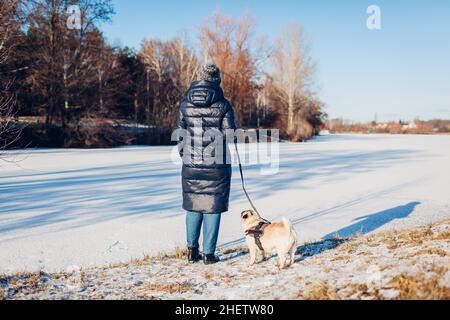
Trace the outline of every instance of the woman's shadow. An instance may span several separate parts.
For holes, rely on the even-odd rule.
[[[405,205],[399,206],[379,212],[374,214],[363,216],[352,221],[356,222],[348,226],[334,232],[330,233],[323,237],[323,239],[327,239],[339,237],[340,238],[348,238],[357,234],[365,234],[369,233],[394,220],[408,217],[415,209],[415,208],[422,203],[415,201],[417,202],[411,202]]]
[[[406,218],[414,211],[417,206],[421,204],[420,202],[411,202],[405,205],[399,206],[379,212],[361,217],[360,217],[352,221],[356,222],[337,231],[328,234],[322,238],[322,241],[301,246],[297,248],[296,254],[302,256],[294,262],[298,262],[307,258],[335,248],[351,239],[351,237],[357,234],[367,234],[396,219]]]

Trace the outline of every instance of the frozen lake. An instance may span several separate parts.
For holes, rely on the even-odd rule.
[[[8,152],[7,157],[17,162],[0,162],[0,274],[21,271],[58,271],[74,265],[84,267],[128,260],[184,246],[184,214],[181,205],[180,166],[171,161],[172,147],[128,147],[116,149],[96,150],[32,150]],[[249,192],[262,213],[269,219],[275,220],[284,216],[293,220],[302,241],[316,240],[338,234],[345,236],[358,232],[367,233],[384,229],[415,226],[450,217],[450,136],[333,135],[320,137],[305,144],[284,143],[280,145],[280,168],[278,174],[262,177],[258,164],[244,167]],[[219,242],[223,247],[238,244],[242,236],[239,220],[241,211],[250,208],[241,190],[238,169],[234,167],[230,212],[224,215]]]

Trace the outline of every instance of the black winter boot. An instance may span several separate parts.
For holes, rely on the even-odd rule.
[[[190,263],[194,263],[199,261],[201,260],[201,256],[200,256],[198,248],[188,248],[188,260]]]
[[[204,254],[203,257],[203,261],[205,265],[209,265],[214,264],[220,261],[219,257],[218,259],[214,254]]]

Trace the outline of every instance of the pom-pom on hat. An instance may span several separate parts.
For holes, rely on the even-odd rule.
[[[204,80],[205,81],[213,82],[219,84],[221,83],[221,74],[219,68],[214,64],[205,64],[200,67],[200,68],[197,74],[197,80],[200,81]]]

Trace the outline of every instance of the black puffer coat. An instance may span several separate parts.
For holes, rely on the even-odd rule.
[[[183,129],[190,134],[191,140],[179,139],[179,146],[180,154],[183,158],[182,180],[183,196],[183,208],[188,211],[210,214],[228,212],[230,187],[232,171],[229,159],[229,151],[225,139],[225,132],[236,129],[234,113],[231,104],[225,99],[220,85],[207,81],[197,81],[192,84],[180,106],[178,125],[178,129]],[[215,155],[217,143],[223,144],[218,153],[224,160],[213,163],[204,161],[203,154]],[[220,142],[215,139],[201,138],[205,132],[210,133],[215,131],[223,133],[223,137]],[[201,131],[196,129],[194,134],[194,128],[201,128]]]

